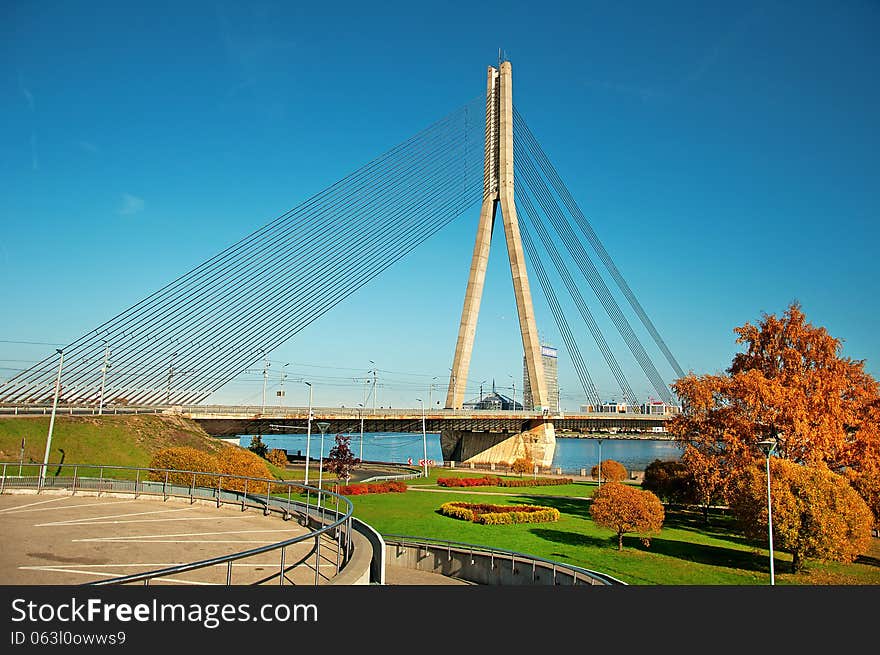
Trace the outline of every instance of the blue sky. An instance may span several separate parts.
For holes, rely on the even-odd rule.
[[[880,206],[880,91],[878,85],[880,6],[871,2],[638,3],[331,3],[73,3],[5,2],[0,10],[0,302],[0,380],[51,351],[51,346],[9,342],[67,343],[485,90],[485,67],[496,63],[500,46],[513,64],[516,104],[684,369],[720,372],[737,351],[732,328],[800,300],[809,319],[844,340],[844,352],[880,375],[878,217]],[[273,388],[282,363],[290,363],[289,403],[304,403],[306,387],[293,379],[315,380],[315,404],[352,405],[362,399],[358,382],[374,360],[379,372],[379,405],[410,406],[448,378],[477,218],[477,207],[273,353]],[[521,386],[521,346],[501,229],[494,240],[469,385]],[[259,403],[261,376],[252,375],[216,395],[218,401]],[[565,354],[559,365],[564,407],[575,409],[583,397]],[[600,358],[587,362],[604,397],[620,396]],[[561,349],[558,333],[533,281],[540,330]],[[649,385],[619,346],[617,352],[636,392],[647,397]],[[660,372],[671,382],[673,373],[655,357]]]

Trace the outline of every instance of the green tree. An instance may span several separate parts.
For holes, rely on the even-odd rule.
[[[264,444],[262,440],[261,435],[253,435],[248,450],[256,454],[261,457],[265,458],[267,454],[268,450],[268,446]]]

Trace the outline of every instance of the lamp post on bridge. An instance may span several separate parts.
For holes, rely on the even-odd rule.
[[[512,381],[513,397],[513,407],[512,407],[514,414],[515,414],[517,410],[516,403],[516,391],[515,378],[511,375],[508,376],[511,377]]]
[[[110,351],[109,342],[105,341],[105,352],[102,370],[102,376],[99,400],[98,415],[103,415],[104,396],[105,390],[106,374],[108,366],[108,362]]]

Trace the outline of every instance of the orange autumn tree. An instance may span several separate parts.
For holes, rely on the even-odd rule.
[[[736,354],[730,367],[724,374],[696,375],[692,373],[676,381],[673,387],[682,404],[682,414],[671,420],[669,428],[679,442],[696,452],[692,457],[699,465],[694,474],[723,497],[727,495],[726,483],[764,457],[755,444],[766,436],[771,426],[780,432],[777,456],[810,466],[826,468],[851,478],[875,479],[880,467],[880,390],[877,382],[864,369],[864,362],[841,356],[841,341],[808,322],[798,303],[793,303],[782,316],[764,315],[758,325],[746,324],[735,329],[738,344],[745,344],[745,351]]]
[[[773,457],[771,461],[771,490],[774,545],[792,554],[791,570],[794,574],[802,570],[806,559],[851,562],[870,547],[873,517],[865,502],[844,477],[836,474],[823,467],[812,467]],[[735,492],[731,497],[731,506],[746,536],[757,542],[766,542],[768,537],[767,478],[763,466],[753,466],[742,473],[735,483]]]
[[[627,476],[627,470],[622,464],[614,460],[609,459],[601,462],[601,482],[613,482],[625,480]],[[600,469],[600,465],[594,465],[591,469],[591,477],[598,479]]]
[[[662,504],[655,494],[617,482],[606,483],[594,494],[590,509],[591,516],[597,525],[608,528],[616,532],[618,541],[618,550],[623,550],[623,535],[632,532],[643,534],[643,542],[648,543],[647,534],[659,532],[666,516]]]

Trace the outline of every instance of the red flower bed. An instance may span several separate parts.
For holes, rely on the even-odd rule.
[[[407,491],[407,486],[404,482],[398,481],[384,481],[384,482],[344,485],[338,487],[338,493],[345,495],[362,495],[380,493],[401,493]]]
[[[437,485],[445,487],[464,487],[487,486],[497,486],[501,483],[501,478],[490,476],[485,476],[477,478],[456,477],[450,478],[438,478]]]

